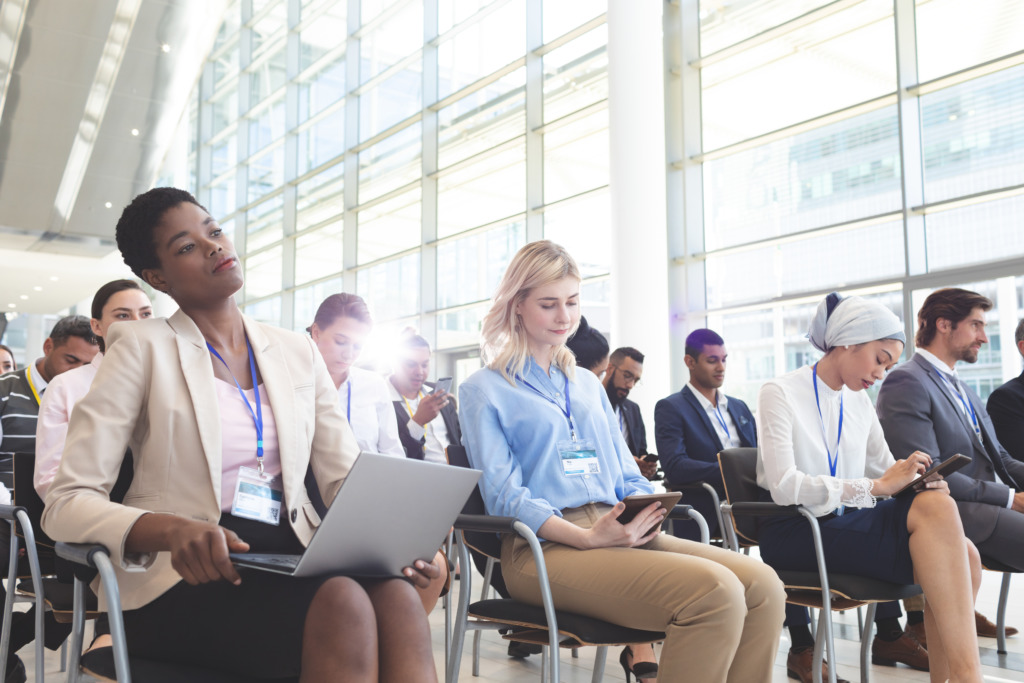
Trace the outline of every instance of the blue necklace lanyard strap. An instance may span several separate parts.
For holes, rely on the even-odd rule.
[[[964,409],[964,412],[970,416],[976,436],[981,440],[982,438],[980,427],[973,404],[963,396],[956,386],[944,372],[938,371],[939,375],[950,388]]]
[[[261,476],[264,472],[263,457],[264,453],[263,432],[263,418],[257,379],[255,360],[251,345],[246,336],[246,341],[250,370],[256,405],[255,411],[224,359],[208,341],[207,346],[211,353],[226,367],[254,421],[257,437],[257,458],[258,470]]]
[[[536,387],[520,376],[516,374],[516,379],[520,381],[526,386],[540,396],[559,408],[560,412],[565,416],[569,424],[571,438],[573,442],[577,441],[576,431],[574,425],[571,415],[571,404],[569,392],[569,381],[567,375],[564,375],[564,385],[565,407],[563,408],[556,400],[542,392]]]
[[[347,420],[351,425],[351,411],[352,393],[351,376],[348,377],[347,384]]]
[[[717,400],[718,396],[717,391],[715,396],[716,400],[714,407],[714,411],[718,422],[727,436],[727,439],[731,439],[731,434],[720,408]]]
[[[828,460],[830,473],[832,477],[836,478],[839,454],[839,446],[841,439],[843,424],[843,397],[840,393],[840,406],[838,431],[834,457],[828,446],[827,436],[822,413],[820,406],[819,391],[817,385],[817,363],[814,364],[812,372],[812,381],[815,393],[816,405],[818,411],[823,441]],[[843,515],[843,507],[841,506],[836,512],[837,515]]]

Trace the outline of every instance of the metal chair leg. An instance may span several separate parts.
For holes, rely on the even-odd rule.
[[[596,650],[594,669],[592,679],[592,683],[601,683],[602,679],[603,679],[607,657],[608,646],[598,646]],[[572,651],[576,652],[577,648]]]
[[[1012,577],[1012,573],[1006,572],[1003,576],[1001,584],[999,600],[997,612],[997,653],[1003,655],[1007,654],[1005,629],[1006,614],[1010,583]]]
[[[0,681],[6,680],[6,668],[9,652],[14,593],[17,579],[18,557],[18,538],[16,533],[14,520],[7,520],[10,527],[9,567],[6,596],[2,621],[2,638],[0,638]]]
[[[870,653],[874,623],[877,607],[877,603],[872,602],[868,604],[866,616],[860,629],[861,641],[860,655],[861,677],[861,683],[869,683],[870,671]],[[858,608],[858,617],[860,617],[860,608]]]
[[[489,595],[493,573],[493,569],[495,562],[494,558],[489,557],[486,562],[480,600],[486,600]],[[480,668],[480,654],[482,631],[476,630],[473,637],[473,649],[472,654],[473,658],[472,667],[472,672],[474,677],[478,677]]]

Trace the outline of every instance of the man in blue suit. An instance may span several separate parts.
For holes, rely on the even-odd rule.
[[[757,446],[756,427],[753,416],[744,402],[719,391],[725,380],[727,354],[722,337],[710,329],[697,329],[686,338],[684,359],[690,374],[690,380],[681,391],[659,401],[655,408],[655,438],[660,460],[667,484],[671,487],[707,483],[714,487],[720,498],[724,498],[724,488],[716,455],[725,448]],[[706,519],[712,536],[718,531],[718,518],[710,494],[702,489],[686,491],[685,502],[694,506]],[[699,541],[694,525],[678,525],[677,535]]]

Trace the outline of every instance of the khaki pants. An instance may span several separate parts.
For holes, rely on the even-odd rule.
[[[679,681],[747,683],[770,682],[784,617],[785,594],[782,584],[770,566],[744,555],[662,534],[642,548],[609,548],[581,550],[553,542],[544,543],[544,554],[554,602],[558,608],[637,629],[665,631],[666,637],[659,665],[659,680],[668,683]],[[512,597],[536,605],[542,604],[536,570],[528,544],[521,538],[508,536],[502,545],[502,572]],[[587,529],[611,506],[591,504],[579,508],[562,510],[566,520]]]

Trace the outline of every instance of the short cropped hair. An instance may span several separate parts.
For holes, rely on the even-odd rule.
[[[191,203],[205,211],[207,210],[188,191],[167,187],[157,187],[137,196],[125,207],[117,223],[115,231],[117,245],[124,261],[136,276],[141,278],[143,270],[160,267],[153,238],[154,231],[160,224],[167,211],[183,203]]]
[[[642,365],[644,361],[645,355],[638,350],[632,347],[619,347],[611,355],[609,360],[612,365],[618,366],[621,362],[627,358],[631,359]]]
[[[712,330],[705,328],[701,328],[690,333],[686,339],[685,344],[685,354],[695,359],[699,358],[705,346],[714,345],[724,345],[724,339],[717,333]]]
[[[581,316],[578,328],[573,336],[565,344],[575,356],[577,365],[589,370],[593,369],[608,356],[610,347],[608,342],[604,335],[589,325],[585,318]]]
[[[399,341],[400,347],[409,350],[423,348],[430,350],[430,344],[423,336],[419,335],[413,327],[409,327],[404,330],[401,335]]]
[[[54,347],[59,347],[63,345],[72,337],[79,337],[91,345],[98,345],[98,339],[92,330],[89,318],[81,315],[66,316],[59,320],[52,329],[48,337],[53,343]]]
[[[1019,344],[1022,341],[1024,341],[1024,319],[1021,319],[1016,328],[1015,335],[1015,342]]]
[[[987,311],[992,309],[994,303],[988,298],[975,292],[958,288],[944,288],[932,292],[925,300],[918,313],[918,328],[916,333],[915,342],[918,347],[927,347],[933,342],[937,332],[937,322],[940,318],[949,320],[954,328],[970,315],[971,311],[977,308]]]
[[[362,297],[349,293],[337,293],[329,296],[320,304],[315,315],[313,323],[318,329],[323,330],[330,326],[338,319],[342,317],[349,317],[363,323],[372,325],[372,319],[367,306]],[[306,328],[308,332],[312,333],[312,326]]]

